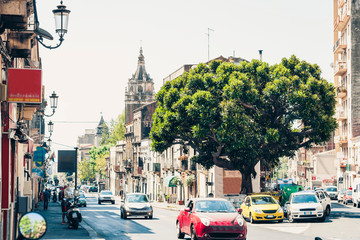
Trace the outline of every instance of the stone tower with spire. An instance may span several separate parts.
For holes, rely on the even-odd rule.
[[[146,71],[145,66],[145,62],[142,47],[140,49],[140,54],[138,58],[138,65],[135,74],[129,79],[127,87],[125,91],[125,124],[130,124],[133,120],[133,111],[138,108],[144,105],[155,101],[154,90],[154,84],[153,80],[150,76]]]

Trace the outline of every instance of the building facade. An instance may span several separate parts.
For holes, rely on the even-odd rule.
[[[338,183],[341,188],[350,188],[355,178],[359,178],[360,174],[359,164],[360,142],[360,112],[359,108],[360,98],[360,63],[359,59],[360,55],[360,42],[359,44],[360,30],[358,27],[360,23],[360,10],[358,1],[342,0],[333,0],[334,10],[334,82],[337,93],[337,109],[336,116],[339,126],[335,134],[336,153],[338,170],[337,177]]]

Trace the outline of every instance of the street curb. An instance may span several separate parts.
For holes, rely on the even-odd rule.
[[[182,210],[178,209],[170,207],[165,207],[167,208],[163,207],[154,205],[151,205],[155,208],[168,210],[175,211],[179,212],[180,211]]]

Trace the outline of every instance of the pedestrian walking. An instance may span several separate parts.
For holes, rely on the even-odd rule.
[[[48,206],[48,203],[50,199],[50,193],[48,189],[45,189],[45,191],[43,193],[44,209],[45,210],[47,210]]]

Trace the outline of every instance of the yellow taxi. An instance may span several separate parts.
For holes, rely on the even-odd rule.
[[[274,221],[283,222],[284,215],[282,207],[278,203],[272,196],[268,195],[251,195],[246,197],[243,203],[241,204],[242,214],[244,218],[249,220],[252,223],[259,221]]]

